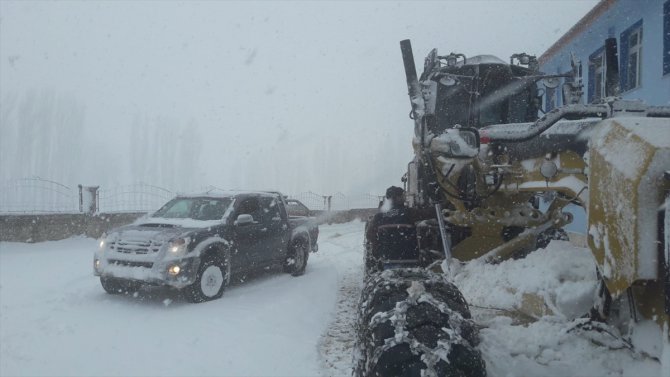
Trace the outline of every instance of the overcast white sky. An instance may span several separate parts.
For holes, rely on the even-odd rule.
[[[398,41],[411,38],[418,67],[422,67],[423,57],[435,46],[441,53],[494,54],[505,60],[516,51],[539,55],[596,4],[596,0],[570,1],[515,1],[309,2],[267,1],[255,2],[95,1],[83,2],[11,1],[0,1],[0,99],[3,111],[8,110],[8,98],[24,98],[28,92],[47,92],[76,101],[85,108],[83,138],[65,146],[72,153],[66,162],[42,157],[17,173],[11,166],[20,163],[11,158],[12,144],[26,144],[16,132],[21,126],[19,118],[4,117],[0,129],[4,152],[0,166],[4,179],[61,171],[60,176],[44,177],[70,184],[120,184],[150,180],[159,185],[179,185],[180,176],[191,182],[175,189],[210,184],[227,188],[274,188],[293,193],[311,190],[321,193],[350,192],[381,192],[391,184],[397,184],[411,157],[412,121],[406,117],[410,109]],[[155,158],[144,170],[133,168],[139,158],[129,140],[139,132],[132,127],[158,127],[166,119],[176,126],[167,130],[160,144],[170,149],[184,142],[183,133],[174,131],[190,124],[198,133],[197,158],[189,173],[166,179],[166,171]],[[146,162],[153,153],[153,146],[144,152]],[[62,174],[63,166],[74,171]],[[51,121],[42,127],[55,127]]]

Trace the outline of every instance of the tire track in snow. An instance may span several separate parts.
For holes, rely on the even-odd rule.
[[[340,284],[334,317],[326,331],[322,336],[319,343],[319,350],[322,360],[323,372],[325,376],[350,376],[352,372],[352,352],[355,338],[356,312],[362,286],[362,269],[358,268],[349,272],[340,280]]]
[[[357,317],[357,308],[362,288],[363,276],[363,233],[359,223],[352,229],[351,224],[341,229],[331,236],[323,240],[324,244],[335,246],[338,250],[332,255],[337,261],[333,261],[333,265],[337,265],[340,276],[337,297],[331,322],[321,337],[318,345],[323,376],[351,376],[353,367],[352,360],[353,347],[356,334],[355,329]]]

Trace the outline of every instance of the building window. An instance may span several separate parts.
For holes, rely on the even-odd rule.
[[[642,44],[642,19],[620,34],[621,54],[621,87],[623,91],[631,90],[640,86],[641,76]]]
[[[606,66],[605,54],[604,47],[601,47],[592,54],[590,55],[589,60],[588,92],[588,102],[591,103],[596,102],[605,97],[605,88]]]
[[[663,14],[664,25],[663,28],[663,53],[663,75],[670,74],[670,1],[666,1],[664,5]]]
[[[635,88],[639,86],[641,56],[642,28],[637,29],[632,31],[628,38],[629,42],[627,56],[628,56],[627,69],[627,89]]]
[[[552,110],[558,106],[558,100],[557,95],[558,91],[554,88],[546,88],[545,91],[545,112],[548,112]]]

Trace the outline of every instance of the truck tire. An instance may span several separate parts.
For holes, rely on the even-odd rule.
[[[186,300],[193,303],[198,303],[212,300],[220,298],[225,290],[228,279],[227,275],[228,271],[225,267],[225,263],[219,258],[211,256],[206,256],[202,261],[198,269],[194,283],[183,289],[183,293]]]
[[[471,318],[468,306],[459,290],[440,275],[423,269],[394,269],[372,274],[367,278],[359,306],[355,355],[354,375],[358,377],[381,376],[457,376],[486,377],[486,368],[480,352],[475,348],[478,343],[478,331]]]
[[[101,276],[100,281],[103,288],[108,294],[119,294],[123,293],[125,294],[135,292],[140,289],[141,283],[106,277]]]
[[[294,276],[299,276],[304,274],[306,268],[307,262],[309,255],[309,242],[302,239],[298,239],[293,242],[291,247],[287,258],[283,266],[284,272],[289,273]]]

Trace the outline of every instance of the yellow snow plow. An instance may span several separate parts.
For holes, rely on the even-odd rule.
[[[670,202],[670,106],[651,106],[617,97],[618,71],[608,66],[607,97],[598,103],[582,103],[581,63],[574,58],[572,71],[551,76],[538,71],[537,59],[524,53],[513,55],[509,63],[488,55],[470,57],[455,53],[440,56],[435,49],[426,57],[422,76],[417,76],[409,39],[401,43],[414,126],[414,156],[403,179],[406,193],[403,204],[387,193],[393,209],[370,220],[366,233],[366,282],[359,309],[356,375],[446,375],[483,376],[487,372],[476,346],[478,339],[467,304],[457,287],[449,282],[449,263],[479,259],[491,263],[522,257],[556,239],[567,239],[563,227],[573,221],[573,215],[565,210],[568,205],[582,206],[587,215],[587,242],[595,260],[599,282],[590,313],[583,313],[594,321],[608,322],[622,330],[623,337],[637,320],[655,320],[662,328],[670,317],[670,222],[667,209]],[[562,90],[566,105],[541,113],[541,87],[555,89],[564,78]],[[541,314],[546,307],[542,298],[529,296],[523,299],[530,318]],[[605,42],[608,61],[616,61],[615,40]],[[416,216],[432,211],[433,215],[415,222]]]

